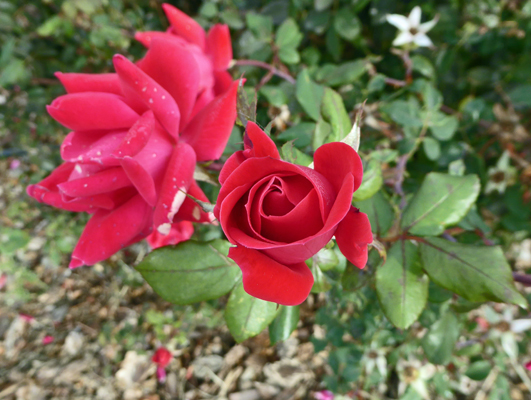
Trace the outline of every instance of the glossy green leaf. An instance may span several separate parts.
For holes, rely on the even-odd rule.
[[[458,119],[454,116],[443,115],[436,113],[429,123],[429,128],[433,135],[433,136],[442,141],[446,141],[451,139],[454,135],[457,130],[459,123]]]
[[[429,78],[433,78],[435,74],[435,68],[427,58],[423,56],[419,55],[413,55],[411,59],[414,71],[416,71]]]
[[[271,344],[274,344],[281,341],[288,339],[291,334],[296,328],[299,321],[300,306],[287,306],[281,305],[278,314],[269,327],[269,333]]]
[[[363,179],[362,183],[353,195],[353,201],[360,201],[365,200],[371,197],[379,191],[383,184],[383,179],[381,165],[379,161],[371,159],[364,170]]]
[[[295,147],[291,141],[284,144],[281,148],[281,153],[282,159],[291,163],[299,165],[306,166],[310,165],[313,161],[312,157],[309,156]]]
[[[252,12],[248,12],[245,16],[248,28],[254,33],[256,37],[262,40],[266,41],[270,39],[273,32],[273,22],[271,17],[262,15]]]
[[[317,122],[312,142],[312,148],[315,150],[325,143],[326,139],[330,135],[331,131],[331,125],[322,118],[317,121]]]
[[[309,75],[308,70],[304,69],[298,75],[296,83],[296,97],[298,101],[308,115],[317,122],[320,118],[321,104],[323,100],[324,92],[324,88],[320,85],[312,81]]]
[[[322,117],[331,125],[331,132],[326,141],[327,143],[340,141],[348,135],[352,127],[352,124],[341,97],[337,92],[329,88],[325,88],[321,109]]]
[[[361,31],[361,23],[357,16],[350,11],[348,7],[344,7],[338,11],[334,17],[334,27],[337,33],[342,37],[347,40],[351,41],[358,37]]]
[[[480,360],[473,363],[469,366],[465,373],[466,376],[473,380],[480,381],[484,380],[492,370],[492,366],[488,361],[484,360]]]
[[[420,117],[420,109],[418,103],[414,101],[396,100],[382,107],[383,111],[390,116],[391,119],[400,125],[407,127],[414,128],[418,128],[422,127],[423,123]]]
[[[446,226],[456,224],[465,216],[476,200],[480,190],[479,178],[475,175],[457,176],[433,172],[427,175],[419,190],[410,202],[404,212],[401,223],[403,230],[416,235],[422,235],[435,236],[443,233]]]
[[[360,269],[355,266],[351,263],[347,262],[346,268],[342,276],[341,280],[341,284],[344,290],[353,291],[357,290],[364,286],[369,280],[371,276],[368,269]]]
[[[376,269],[376,290],[380,303],[385,315],[394,326],[401,329],[407,329],[412,323],[416,321],[427,303],[428,291],[428,279],[422,270],[418,252],[418,247],[409,241],[397,241],[387,253],[387,261]]]
[[[277,314],[277,304],[259,299],[251,296],[245,292],[242,282],[232,291],[226,306],[225,313],[225,318],[228,328],[235,340],[239,343],[262,332],[274,319]]]
[[[373,196],[365,200],[355,202],[355,206],[361,210],[359,211],[366,213],[371,224],[372,230],[377,236],[383,236],[389,229],[392,225],[395,219],[395,213],[390,203],[381,190]]]
[[[311,290],[311,293],[319,293],[329,291],[332,286],[328,279],[319,266],[313,258],[306,262],[311,264],[311,268],[310,266],[314,279],[314,283]]]
[[[441,152],[440,144],[436,139],[429,137],[425,137],[422,143],[424,151],[428,159],[435,161],[439,159]]]
[[[136,268],[157,294],[169,302],[183,305],[211,299],[215,299],[226,294],[230,291],[241,276],[240,268],[227,256],[230,245],[226,240],[217,239],[210,242],[203,242],[187,241],[174,246],[163,247],[155,250],[146,256]]]
[[[499,246],[477,246],[451,242],[440,238],[425,238],[420,245],[420,249],[423,268],[434,282],[472,302],[478,302],[493,301],[511,303],[526,308],[527,302],[514,285],[510,267],[506,260],[502,250]]]
[[[315,260],[319,266],[322,271],[326,271],[330,270],[339,264],[339,259],[336,253],[333,249],[323,248],[314,256]]]
[[[352,83],[356,81],[364,75],[367,70],[367,62],[364,60],[357,60],[354,61],[343,63],[336,66],[331,66],[328,71],[328,72],[323,78],[323,84],[330,86],[338,86],[347,84]]]
[[[279,49],[288,49],[295,50],[299,45],[303,37],[302,33],[300,31],[297,23],[293,19],[289,18],[283,22],[281,26],[277,30],[275,38],[275,43]]]
[[[445,365],[449,363],[451,359],[453,350],[460,334],[460,329],[458,320],[452,313],[448,312],[443,315],[442,318],[432,325],[428,332],[422,337],[421,345],[429,361],[435,364]]]

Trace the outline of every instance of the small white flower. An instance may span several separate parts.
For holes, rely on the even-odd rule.
[[[421,9],[419,6],[415,6],[410,13],[408,17],[397,14],[389,14],[386,16],[387,22],[399,29],[399,33],[393,42],[393,46],[402,46],[412,44],[421,47],[431,47],[433,44],[430,38],[425,34],[435,26],[438,21],[438,15],[432,20],[421,24]]]
[[[508,186],[515,183],[516,179],[517,172],[516,168],[510,165],[510,153],[506,150],[502,155],[495,166],[488,169],[489,180],[485,188],[485,195],[498,190],[498,193],[503,194]]]
[[[413,358],[409,360],[399,359],[396,368],[400,380],[399,387],[399,394],[402,395],[406,392],[407,387],[410,386],[424,399],[428,400],[430,397],[427,385],[427,381],[431,379],[437,371],[437,367],[429,363],[423,364],[418,360]]]

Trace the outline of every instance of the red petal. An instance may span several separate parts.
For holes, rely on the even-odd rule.
[[[236,262],[242,270],[243,278],[243,285],[246,292],[252,296],[264,300],[290,306],[301,304],[308,296],[313,285],[313,276],[310,270],[304,262],[288,265],[284,265],[275,261],[258,251],[239,246],[230,248],[228,256]]]
[[[173,32],[177,35],[184,38],[189,42],[198,45],[201,49],[205,50],[205,31],[197,22],[181,11],[169,4],[165,3],[162,7],[172,27]]]
[[[55,75],[62,83],[68,93],[91,92],[100,92],[111,93],[119,95],[123,95],[117,74],[113,73],[96,74],[68,73],[56,72]]]
[[[157,195],[155,187],[155,183],[151,175],[143,167],[138,161],[130,157],[125,157],[121,160],[121,164],[128,177],[145,201],[151,206],[155,206],[157,199]]]
[[[227,91],[230,87],[233,81],[232,76],[226,71],[214,71],[214,81],[215,79],[214,88],[214,94],[217,96]]]
[[[117,148],[126,135],[126,131],[116,131],[112,132],[106,131],[83,131],[79,132],[72,132],[67,135],[61,146],[61,156],[65,161],[89,163],[96,163],[101,165],[112,166],[119,165],[119,163],[113,155],[113,151]]]
[[[85,92],[64,95],[57,98],[47,107],[49,114],[56,120],[63,125],[73,130],[83,131],[90,130],[107,130],[125,128],[131,127],[140,116],[123,102],[123,98],[114,94],[108,93],[101,93]]]
[[[166,34],[165,36],[154,38],[151,43],[150,48],[146,55],[138,64],[141,69],[168,91],[178,105],[181,118],[181,131],[188,121],[194,106],[195,101],[197,97],[200,80],[200,72],[197,63],[193,54],[171,36]]]
[[[135,33],[134,38],[146,47],[149,48],[153,39],[158,38],[164,38],[170,36],[175,36],[170,33],[158,31],[148,31],[144,32],[139,32]],[[182,38],[177,38],[180,39]]]
[[[135,94],[146,106],[152,110],[155,117],[168,132],[175,138],[179,138],[179,130],[180,114],[179,109],[175,101],[165,89],[134,64],[124,57],[116,54],[113,58],[114,65],[122,84]]]
[[[127,156],[133,157],[139,153],[146,145],[149,141],[151,135],[154,128],[155,121],[153,113],[150,111],[143,114],[129,130],[117,148],[113,151],[112,156],[119,158]]]
[[[156,231],[150,234],[146,239],[151,248],[155,249],[164,246],[175,245],[183,241],[189,240],[192,235],[194,231],[193,224],[188,221],[180,221],[182,222],[173,223],[171,227],[170,233],[167,235],[163,235]]]
[[[166,172],[162,182],[161,190],[154,214],[154,226],[161,234],[168,234],[175,215],[176,215],[186,198],[186,194],[193,180],[193,175],[195,168],[196,158],[193,149],[185,143],[179,142],[175,148],[168,164]]]
[[[78,179],[71,180],[57,185],[60,191],[64,194],[71,197],[87,197],[110,192],[123,187],[131,186],[131,182],[121,167],[115,167],[113,168],[106,169],[93,175]]]
[[[141,196],[137,195],[119,207],[111,211],[97,211],[88,222],[73,252],[70,267],[74,268],[81,265],[92,265],[98,262],[106,259],[130,243],[132,239],[137,237],[145,230],[147,235],[147,227],[151,225],[152,208],[143,200]]]
[[[206,52],[212,58],[214,69],[222,71],[227,69],[233,57],[230,33],[228,26],[223,24],[216,24],[209,30],[206,40]]]
[[[241,163],[245,161],[248,158],[245,156],[243,151],[237,151],[230,156],[225,163],[222,168],[219,175],[219,182],[223,185],[225,181],[232,173],[235,169],[239,167]]]
[[[194,117],[182,133],[182,139],[195,149],[198,161],[204,161],[217,159],[221,156],[229,138],[236,118],[236,98],[238,86],[238,82],[234,82],[229,90],[224,94],[218,97],[211,102],[196,115]]]
[[[249,121],[247,124],[245,133],[248,138],[250,142],[244,138],[245,142],[245,148],[251,150],[249,157],[271,157],[277,159],[281,159],[277,148],[275,144],[272,140],[255,122]]]
[[[315,170],[324,175],[333,186],[338,193],[347,174],[352,174],[354,178],[354,192],[361,185],[363,176],[363,167],[361,159],[355,150],[347,144],[339,142],[335,142],[323,145],[317,149],[314,155],[314,160]]]
[[[337,244],[340,250],[350,262],[360,269],[366,265],[368,254],[368,249],[367,245],[373,241],[373,237],[369,220],[366,214],[362,213],[357,209],[351,206],[351,208],[341,223],[339,224],[335,234]]]

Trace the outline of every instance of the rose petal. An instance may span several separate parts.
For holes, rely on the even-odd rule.
[[[236,262],[242,270],[244,290],[250,295],[260,299],[290,306],[301,304],[308,296],[313,285],[313,276],[310,270],[304,262],[288,265],[281,264],[271,259],[262,253],[258,251],[239,246],[230,248],[228,256]]]
[[[89,163],[94,163],[102,165],[111,166],[119,165],[119,161],[112,154],[126,136],[126,131],[115,131],[111,132],[99,131],[82,131],[80,132],[72,132],[67,135],[61,146],[61,156],[65,161]]]
[[[74,73],[68,73],[56,72],[55,75],[60,81],[68,93],[93,92],[100,92],[111,93],[119,95],[122,95],[122,92],[119,80],[117,74],[113,73],[94,74]]]
[[[176,36],[171,33],[171,27],[170,32],[152,31],[140,32],[136,32],[134,36],[136,40],[148,48],[150,47],[153,40],[157,38],[167,38],[168,36],[172,37],[176,41],[180,42],[183,44],[187,44],[188,42],[182,38]]]
[[[138,161],[130,157],[124,157],[121,161],[121,165],[128,177],[145,201],[151,206],[155,206],[157,199],[157,193],[155,187],[155,183],[152,176],[143,167]]]
[[[73,268],[83,265],[90,265],[106,259],[126,245],[141,232],[151,225],[152,208],[144,201],[140,195],[136,195],[128,201],[119,207],[111,211],[97,211],[88,222],[73,252],[70,267]]]
[[[368,254],[368,249],[367,245],[372,242],[373,238],[370,223],[367,215],[352,207],[339,225],[335,233],[336,241],[339,248],[348,260],[357,267],[361,269],[366,265]]]
[[[131,186],[131,182],[122,168],[116,167],[107,169],[90,176],[61,183],[57,185],[60,191],[64,194],[71,197],[84,197],[107,193],[123,187]]]
[[[112,156],[118,158],[128,156],[133,157],[139,153],[147,144],[153,131],[155,124],[154,116],[152,110],[143,114],[129,130],[117,148],[113,151]]]
[[[315,170],[324,175],[338,193],[343,183],[344,179],[347,174],[351,174],[354,178],[354,192],[361,185],[363,176],[363,165],[359,156],[355,150],[347,144],[339,142],[334,142],[320,146],[316,151],[314,155],[314,160]]]
[[[230,87],[233,81],[232,76],[226,71],[214,71],[214,92],[215,96],[217,96],[227,91]]]
[[[238,82],[234,82],[231,87],[227,92],[213,100],[196,115],[193,118],[182,133],[181,139],[188,143],[195,150],[198,161],[204,161],[217,159],[221,156],[229,138],[236,118],[236,98],[238,86]]]
[[[148,108],[152,110],[155,117],[168,132],[172,137],[179,138],[179,130],[180,114],[179,109],[175,101],[165,89],[134,64],[122,55],[114,55],[113,62],[122,84],[124,88],[126,87],[136,95]]]
[[[161,234],[168,234],[175,215],[179,210],[186,198],[186,194],[193,180],[193,175],[195,168],[196,158],[193,149],[185,143],[179,142],[173,151],[170,161],[168,163],[165,175],[163,179],[161,189],[156,207],[154,213],[154,226]]]
[[[172,31],[177,35],[184,38],[189,42],[198,45],[203,51],[205,48],[205,31],[197,22],[181,11],[169,4],[165,3],[162,7],[172,27]]]
[[[213,65],[215,70],[226,70],[228,67],[233,57],[230,33],[228,26],[223,24],[215,24],[209,31],[206,40],[206,51],[212,59]]]
[[[194,231],[193,224],[188,221],[180,221],[182,222],[173,223],[171,226],[170,233],[167,235],[163,235],[156,231],[150,234],[146,239],[151,248],[154,249],[165,246],[175,245],[183,241],[189,240],[192,235]]]
[[[225,181],[232,173],[235,169],[239,167],[241,163],[245,161],[248,158],[245,156],[243,151],[237,151],[228,158],[220,172],[218,180],[222,186]]]
[[[280,159],[280,155],[276,146],[272,140],[256,123],[249,121],[246,127],[245,134],[248,138],[244,138],[245,148],[246,150],[250,150],[248,157],[271,157],[276,159]]]
[[[181,44],[169,35],[154,38],[151,42],[150,48],[146,55],[138,64],[141,69],[164,88],[173,97],[179,108],[181,120],[180,121],[180,131],[184,128],[188,122],[199,90],[200,76],[199,68],[195,58],[192,53]]]
[[[132,126],[139,117],[139,115],[123,102],[123,98],[114,94],[108,93],[83,92],[64,95],[57,98],[46,109],[52,117],[63,125],[73,130],[79,131],[128,128]]]

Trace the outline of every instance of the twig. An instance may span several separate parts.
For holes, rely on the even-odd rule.
[[[531,286],[531,275],[523,274],[515,272],[512,274],[513,276],[514,281],[518,282],[524,285],[525,286]]]
[[[280,70],[273,66],[264,62],[259,61],[255,60],[233,60],[232,66],[252,66],[269,70],[273,74],[278,76],[282,78],[290,83],[295,84],[296,80],[289,74]]]

